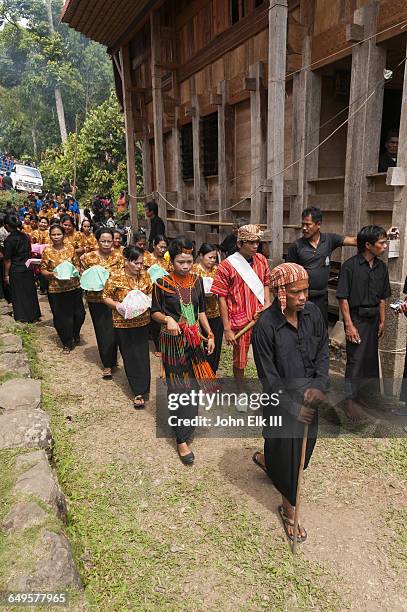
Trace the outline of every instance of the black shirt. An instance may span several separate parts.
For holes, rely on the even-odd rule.
[[[326,326],[319,309],[312,302],[307,302],[303,311],[298,313],[298,329],[291,325],[282,313],[277,298],[270,307],[263,313],[254,328],[252,344],[257,371],[265,393],[274,393],[284,390],[280,397],[280,406],[294,416],[298,416],[301,407],[304,390],[311,387],[325,391],[328,386],[329,358],[328,339]]]
[[[3,178],[3,189],[6,190],[11,190],[13,187],[13,185],[11,177],[7,175],[4,175]]]
[[[332,252],[337,248],[343,246],[344,236],[333,233],[321,233],[319,244],[315,247],[304,237],[300,238],[290,245],[287,256],[287,262],[297,263],[305,268],[309,276],[309,295],[312,296],[326,294],[329,279],[330,263],[330,257]]]
[[[237,247],[237,236],[232,233],[229,233],[220,245],[220,250],[225,253],[226,257],[227,257],[233,254],[238,250]]]
[[[378,171],[381,172],[386,172],[389,167],[396,167],[397,165],[397,160],[392,158],[387,151],[379,156],[379,166]]]
[[[348,299],[350,309],[354,309],[361,306],[368,307],[377,306],[380,301],[390,297],[391,293],[389,278],[387,267],[383,261],[377,258],[373,259],[373,266],[371,267],[365,258],[360,253],[345,261],[342,266],[337,288],[336,295],[338,299]]]
[[[153,248],[153,243],[156,236],[161,235],[165,236],[165,225],[163,221],[159,216],[156,216],[151,219],[151,226],[149,238],[149,248]]]
[[[151,313],[160,312],[167,316],[171,316],[174,320],[178,321],[181,315],[181,306],[178,292],[174,290],[173,286],[168,284],[164,276],[153,284]],[[180,289],[181,295],[184,303],[188,303],[190,296],[194,307],[195,318],[197,321],[199,313],[205,312],[205,304],[203,282],[201,278],[197,276],[193,287],[191,291],[187,289]],[[169,293],[164,289],[169,288],[173,293]]]
[[[31,244],[27,235],[20,231],[16,230],[11,232],[4,242],[4,258],[11,261],[12,265],[24,265],[27,260],[31,258]]]

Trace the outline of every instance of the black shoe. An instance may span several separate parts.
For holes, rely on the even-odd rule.
[[[192,465],[194,462],[195,457],[193,452],[192,451],[186,455],[182,456],[178,453],[181,461],[184,465]]]

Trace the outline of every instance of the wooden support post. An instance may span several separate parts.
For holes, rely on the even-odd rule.
[[[145,95],[140,95],[141,101],[140,103],[143,127],[142,150],[143,179],[144,187],[144,194],[147,195],[153,192],[153,185],[151,151],[148,129],[147,114],[145,100]]]
[[[232,219],[232,214],[230,210],[225,210],[230,204],[230,174],[229,170],[230,166],[230,156],[232,145],[232,134],[230,122],[230,108],[228,105],[228,81],[220,81],[219,88],[220,105],[218,107],[218,179],[219,217],[219,221],[224,222],[230,222]],[[225,238],[226,232],[221,226],[219,232],[221,241]]]
[[[380,349],[383,377],[387,384],[385,385],[386,391],[398,395],[403,375],[404,361],[404,356],[403,352],[406,347],[407,329],[405,316],[399,315],[395,316],[388,308],[386,320],[385,334],[380,344]],[[407,272],[407,185],[394,187],[394,203],[392,219],[392,224],[398,227],[400,231],[400,252],[399,257],[389,258],[388,263],[392,295],[388,302],[392,302],[400,298],[404,299],[403,287]],[[397,160],[398,167],[403,168],[405,176],[407,176],[407,68],[404,64],[404,85],[403,89],[399,136],[399,144]]]
[[[376,45],[375,38],[371,39],[354,47],[352,51],[352,65],[350,95],[350,101],[346,156],[344,195],[343,231],[344,235],[353,235],[369,221],[366,209],[366,202],[368,186],[367,174],[377,172],[380,140],[380,130],[383,102],[383,87],[379,87],[372,93],[373,88],[383,76],[386,59],[386,50]],[[376,24],[378,12],[378,3],[371,3],[355,11],[354,22],[364,27],[365,37],[372,36],[376,31]],[[354,254],[354,249],[348,248],[342,249],[342,255],[345,260]],[[363,107],[357,112],[358,107]]]
[[[132,104],[130,51],[128,46],[122,46],[120,52],[122,75],[123,103],[124,107],[125,129],[126,147],[127,169],[130,221],[133,231],[138,230],[137,205],[137,183],[135,159],[135,140],[134,125],[133,104]]]
[[[288,5],[286,0],[270,0],[269,19],[268,87],[268,116],[267,178],[272,180],[272,193],[267,195],[267,226],[272,228],[272,245],[271,250],[272,262],[274,266],[281,263],[283,255],[283,201],[284,179],[283,173],[284,163],[284,130],[285,96],[286,52]]]
[[[294,160],[300,160],[293,168],[293,173],[298,182],[297,195],[293,196],[290,207],[290,224],[297,224],[301,223],[301,211],[307,207],[308,195],[313,192],[313,187],[307,181],[318,177],[318,150],[306,157],[304,156],[314,149],[319,143],[319,132],[321,105],[322,80],[320,74],[314,72],[309,68],[305,68],[300,72],[294,75],[293,80],[293,150]],[[311,36],[306,36],[304,40],[303,57],[303,65],[308,67],[311,62],[311,50],[312,40]]]
[[[179,114],[179,108],[175,107],[175,125],[172,131],[172,142],[173,164],[173,168],[175,188],[177,192],[177,207],[182,210],[184,209],[184,184],[182,172],[181,143],[180,131],[178,126]],[[183,233],[182,223],[177,225],[179,234]],[[180,218],[180,211],[175,211],[175,216]]]
[[[266,95],[262,81],[264,77],[264,63],[258,62],[250,67],[250,81],[255,82],[255,88],[250,91],[251,131],[251,166],[252,170],[251,179],[251,191],[254,192],[258,186],[263,184],[266,177],[267,144],[266,139],[266,115],[265,111],[266,101]],[[251,223],[258,224],[264,220],[265,216],[265,195],[263,191],[258,191],[251,197],[251,215],[250,219]]]
[[[164,160],[163,127],[163,106],[162,83],[162,71],[160,67],[161,55],[161,42],[159,25],[159,17],[157,13],[153,11],[150,15],[151,43],[151,67],[152,87],[153,109],[154,135],[155,182],[156,191],[166,196],[166,186]],[[167,205],[160,197],[158,201],[159,215],[166,223],[166,217]]]
[[[198,97],[194,92],[191,97],[192,102],[195,112],[192,118],[193,153],[194,190],[194,196],[196,207],[196,214],[202,214],[205,212],[206,191],[206,184],[203,172],[202,145],[201,132],[200,103]],[[197,246],[200,246],[204,240],[204,231],[201,227],[196,230]],[[195,87],[194,82],[192,87]]]

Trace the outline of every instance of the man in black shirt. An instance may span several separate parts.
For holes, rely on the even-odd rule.
[[[158,205],[154,200],[145,204],[145,212],[148,219],[150,219],[149,251],[153,251],[153,246],[154,240],[156,236],[161,235],[165,236],[165,225],[162,219],[158,215]]]
[[[13,185],[11,177],[10,172],[7,172],[3,177],[3,189],[5,190],[9,190],[13,189]]]
[[[266,425],[263,431],[264,441],[264,453],[256,452],[252,460],[264,470],[282,495],[282,505],[279,510],[288,539],[293,540],[293,526],[304,424],[310,425],[306,450],[305,467],[307,467],[315,445],[318,427],[316,409],[325,398],[324,394],[328,386],[329,356],[327,330],[319,309],[308,301],[308,275],[304,268],[296,264],[284,263],[271,270],[270,286],[276,298],[271,307],[264,311],[254,329],[252,344],[257,371],[265,394],[278,393],[279,404],[271,409],[264,407],[263,417],[267,420],[271,412],[281,415],[286,437],[275,437]],[[305,529],[299,525],[298,541],[304,541],[307,535]]]
[[[219,247],[221,252],[225,255],[225,259],[226,258],[238,251],[237,242],[237,236],[239,228],[249,224],[248,220],[244,218],[240,218],[235,220],[231,233],[227,235]]]
[[[380,155],[379,161],[379,165],[378,172],[387,172],[388,168],[397,166],[397,160],[399,137],[397,131],[390,131],[387,135],[385,145],[385,152]]]
[[[309,295],[308,299],[318,306],[326,324],[328,327],[328,287],[330,267],[330,256],[336,248],[344,246],[356,246],[356,237],[350,237],[332,233],[321,233],[322,214],[320,208],[313,207],[305,209],[302,213],[302,229],[303,237],[291,244],[288,251],[287,262],[293,262],[302,266],[307,270],[309,278]]]
[[[360,416],[360,412],[356,407],[354,401],[358,399],[362,381],[379,378],[378,345],[378,339],[383,335],[385,320],[385,301],[391,294],[388,272],[387,267],[383,261],[377,258],[387,250],[387,235],[385,229],[374,224],[361,229],[357,236],[358,254],[345,261],[341,269],[336,295],[338,299],[345,327],[347,360],[345,376],[346,382],[346,393],[345,412],[350,419],[357,420]]]

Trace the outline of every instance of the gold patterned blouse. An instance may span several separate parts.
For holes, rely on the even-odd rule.
[[[42,230],[38,229],[33,231],[30,237],[31,239],[31,243],[34,244],[49,244],[50,242],[49,231],[47,230]]]
[[[81,232],[75,231],[73,234],[69,235],[66,234],[64,237],[64,241],[65,243],[69,243],[73,245],[75,250],[84,248],[84,242],[83,235]]]
[[[21,230],[31,238],[31,236],[33,232],[33,230],[30,224],[23,224]]]
[[[112,251],[119,253],[122,255],[124,250],[124,246],[122,246],[116,247],[114,245]]]
[[[85,253],[90,253],[88,252],[94,251],[98,249],[98,243],[94,234],[90,233],[89,236],[82,232],[82,235],[83,245],[85,249]]]
[[[123,269],[124,265],[124,257],[119,253],[112,251],[108,258],[101,257],[97,251],[92,251],[88,253],[85,253],[80,259],[82,270],[85,270],[93,266],[98,265],[107,269],[111,275],[115,271]],[[88,302],[103,302],[103,290],[99,291],[85,291]]]
[[[147,269],[153,265],[156,264],[160,265],[163,269],[167,271],[171,271],[171,262],[163,258],[159,258],[153,253],[148,252],[150,251],[145,251],[144,256],[144,267]]]
[[[152,285],[149,275],[145,272],[141,272],[137,278],[128,275],[124,269],[112,272],[106,283],[103,293],[103,299],[109,298],[121,303],[131,290],[138,289],[149,296],[152,292]],[[112,311],[114,328],[132,328],[144,326],[150,324],[150,309],[138,317],[126,320],[115,310]]]
[[[57,250],[51,245],[47,246],[43,252],[40,267],[41,271],[47,271],[51,272],[62,262],[67,261],[71,263],[79,270],[79,263],[74,248],[71,244],[64,242],[64,246],[63,249]],[[79,278],[72,278],[68,280],[59,280],[55,278],[49,278],[49,293],[60,293],[72,291],[80,287]]]
[[[220,316],[219,304],[219,300],[217,296],[213,294],[214,295],[205,295],[205,299],[206,313],[208,319],[216,318]],[[211,271],[208,271],[199,263],[193,265],[192,272],[200,276],[201,278],[206,277],[214,278],[218,267],[216,264]]]

